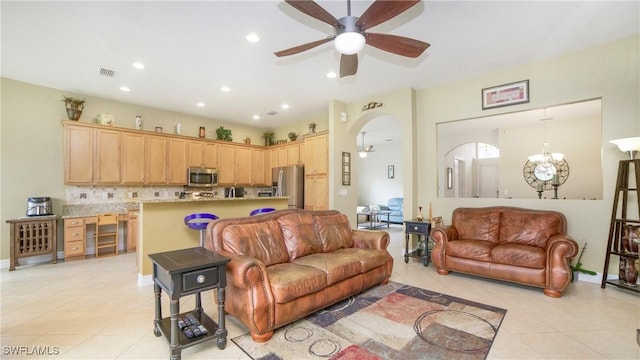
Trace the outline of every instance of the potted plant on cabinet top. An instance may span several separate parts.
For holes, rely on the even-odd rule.
[[[311,122],[309,125],[309,133],[311,134],[316,132],[316,128],[317,124],[315,122]]]
[[[62,96],[65,98],[61,101],[65,102],[67,114],[69,119],[70,120],[78,121],[80,117],[84,108],[85,100],[66,96]]]
[[[220,127],[216,129],[216,132],[217,140],[228,141],[232,141],[232,132],[230,129],[226,129],[222,126],[220,126]]]
[[[264,131],[263,137],[265,140],[265,146],[269,146],[274,144],[274,137],[275,133],[272,131],[266,131],[265,133]]]
[[[298,136],[299,135],[295,132],[290,132],[288,135],[288,137],[292,142],[297,140]]]

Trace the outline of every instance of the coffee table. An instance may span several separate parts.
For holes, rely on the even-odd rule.
[[[357,224],[358,228],[375,229],[381,228],[385,227],[385,222],[384,220],[386,215],[386,228],[389,228],[389,218],[391,211],[385,210],[381,210],[376,212],[365,211],[357,212]],[[360,218],[361,216],[365,216],[366,220],[361,223]]]

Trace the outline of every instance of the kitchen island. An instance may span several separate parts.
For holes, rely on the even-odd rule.
[[[145,285],[152,284],[152,263],[148,256],[150,254],[199,246],[199,232],[184,225],[184,217],[193,213],[212,213],[221,218],[244,217],[249,215],[250,211],[258,208],[269,207],[277,209],[286,209],[288,205],[288,197],[244,197],[242,198],[205,199],[170,199],[142,201],[139,208],[139,240],[137,247],[138,285]]]

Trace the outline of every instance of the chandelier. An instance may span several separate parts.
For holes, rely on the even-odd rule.
[[[540,120],[544,122],[544,141],[542,149],[542,153],[529,156],[528,159],[530,162],[545,165],[550,165],[556,162],[562,161],[564,158],[564,154],[560,153],[551,153],[549,150],[549,144],[547,140],[547,121],[553,119],[548,117],[547,116],[545,107],[544,112],[544,118]]]

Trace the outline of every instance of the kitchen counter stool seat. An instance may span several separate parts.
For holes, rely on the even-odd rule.
[[[187,215],[184,219],[185,225],[191,229],[200,231],[200,246],[204,248],[204,241],[206,232],[206,228],[208,223],[219,218],[219,217],[214,214],[208,213],[192,213],[194,214]]]
[[[272,212],[276,210],[275,208],[257,208],[250,212],[250,216],[253,216],[261,214],[266,213]]]

